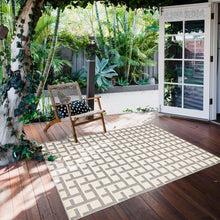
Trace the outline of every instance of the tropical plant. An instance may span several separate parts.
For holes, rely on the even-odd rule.
[[[26,123],[33,122],[40,122],[51,121],[56,118],[55,117],[54,112],[50,104],[49,95],[48,93],[47,101],[45,95],[44,96],[44,92],[42,92],[42,97],[41,95],[40,101],[38,105],[39,109],[38,107],[35,117],[34,117],[29,121]]]
[[[135,82],[135,83],[139,85],[142,85],[151,84],[149,83],[147,78],[142,78],[144,79],[141,79]]]
[[[109,80],[107,79],[110,79],[115,76],[118,76],[114,69],[117,66],[115,65],[109,65],[108,67],[108,60],[103,58],[101,61],[100,61],[98,57],[96,55],[95,64],[96,62],[95,69],[95,80],[96,84],[98,87],[98,89],[104,91],[113,86]]]
[[[152,56],[157,49],[158,41],[158,21],[159,19],[157,10],[134,10],[136,11],[128,10],[124,7],[117,7],[111,8],[107,10],[105,6],[105,11],[106,21],[100,21],[99,10],[101,10],[101,6],[98,8],[96,3],[96,18],[98,26],[97,31],[99,32],[95,34],[97,41],[100,48],[100,57],[109,59],[109,63],[113,65],[117,65],[116,70],[120,78],[122,77],[128,80],[129,83],[134,83],[141,77],[140,72],[145,66],[151,66],[155,65],[155,63]],[[104,36],[104,30],[106,31]]]
[[[77,81],[80,87],[81,88],[86,87],[87,83],[87,70],[85,67],[83,68],[78,71],[66,74],[67,75],[60,74],[62,75],[57,76],[55,80],[51,80],[47,83],[54,84],[59,84],[72,82]]]
[[[24,137],[22,131],[23,126],[27,112],[36,111],[36,99],[35,94],[40,77],[38,72],[36,70],[31,55],[31,41],[32,43],[35,28],[39,19],[42,15],[42,10],[45,5],[50,4],[55,8],[59,7],[63,9],[68,5],[79,6],[86,7],[89,2],[93,4],[94,0],[85,0],[81,1],[65,0],[60,1],[48,0],[20,0],[20,10],[17,17],[14,33],[10,46],[10,63],[2,74],[6,76],[1,89],[1,97],[2,101],[0,107],[0,165],[5,165],[23,157],[34,157],[38,154],[39,150],[34,147],[35,145],[28,141],[28,144],[23,144]],[[166,2],[160,0],[152,1],[148,0],[142,1],[135,1],[131,0],[125,1],[117,1],[114,0],[110,1],[105,1],[106,5],[111,3],[115,5],[121,4],[125,4],[133,9],[136,8],[143,7],[165,4]]]
[[[55,15],[51,9],[52,8],[47,8],[47,13],[44,14],[40,19],[37,25],[35,30],[35,34],[33,37],[33,41],[31,45],[31,49],[32,55],[34,61],[37,65],[36,67],[41,75],[46,75],[47,72],[48,74],[48,70],[52,70],[55,75],[58,75],[62,70],[63,65],[65,64],[71,67],[71,63],[69,61],[65,60],[59,58],[59,54],[60,42],[57,42],[58,32],[58,28],[60,20],[60,10],[57,11],[57,16],[55,16]],[[45,78],[45,76],[41,78]],[[53,59],[50,58],[53,57]]]
[[[117,82],[119,86],[128,86],[129,84],[128,79],[125,79],[124,81],[123,77],[119,78],[118,76],[118,81]]]
[[[55,22],[55,24],[54,33],[51,46],[50,52],[45,65],[43,74],[41,76],[41,80],[39,85],[38,86],[36,96],[38,98],[40,98],[48,77],[50,69],[53,59],[56,49],[57,40],[58,36],[58,31],[60,19],[61,11],[59,7],[57,10],[56,24]]]

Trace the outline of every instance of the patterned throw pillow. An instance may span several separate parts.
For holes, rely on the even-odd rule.
[[[70,105],[71,110],[71,114],[72,116],[75,115],[88,112],[89,111],[91,111],[91,109],[88,105],[85,100],[75,100],[77,101],[73,101]],[[62,118],[68,117],[68,113],[67,106],[65,105],[59,105],[61,106],[57,106],[57,112],[59,117]]]

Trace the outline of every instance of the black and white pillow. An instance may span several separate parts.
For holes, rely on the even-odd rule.
[[[70,104],[71,114],[71,115],[75,115],[88,112],[89,111],[91,111],[91,109],[88,105],[85,100],[81,99],[83,100],[78,100],[74,101]],[[68,112],[67,107],[66,105],[59,105],[61,106],[57,106],[57,111],[58,115],[60,118],[64,118],[68,116]]]
[[[60,118],[64,118],[68,116],[68,112],[67,107],[66,105],[61,105],[56,107],[57,109],[57,113],[59,117]]]
[[[75,115],[88,112],[89,111],[91,111],[91,109],[88,105],[85,100],[81,99],[83,100],[79,100],[73,101],[70,105],[71,111],[71,115]]]

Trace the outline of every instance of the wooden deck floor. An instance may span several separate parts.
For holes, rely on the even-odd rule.
[[[123,220],[168,219],[220,219],[220,165],[217,165],[166,185],[152,191],[133,198],[83,218],[85,220],[115,220],[119,219]],[[65,220],[67,217],[55,187],[45,163],[38,163],[34,161],[22,161],[0,168],[0,220],[19,219],[26,219],[30,220],[34,219],[54,219]],[[163,116],[153,119],[147,114],[141,114],[131,113],[133,114],[112,115],[106,116],[106,122],[107,130],[119,129],[151,122],[156,125],[215,155],[220,157],[220,126],[213,124],[204,122],[174,118]],[[47,133],[42,132],[46,123],[39,123],[26,125],[24,129],[29,139],[34,140],[40,143],[72,137],[72,132],[69,122],[57,124],[50,128]],[[78,135],[86,135],[102,131],[102,126],[97,126],[97,122],[93,122],[77,128]]]

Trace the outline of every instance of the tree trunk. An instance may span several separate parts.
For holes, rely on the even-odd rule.
[[[104,54],[107,59],[109,59],[108,51],[106,45],[104,36],[102,28],[100,19],[99,14],[97,3],[95,1],[95,8],[97,20],[98,24],[101,42],[101,46],[103,46],[104,50]]]
[[[37,22],[41,15],[41,10],[44,0],[37,1],[31,0],[27,0],[20,14],[16,23],[15,35],[12,41],[11,46],[11,69],[12,73],[15,71],[19,70],[21,79],[24,84],[24,89],[20,92],[12,86],[9,88],[5,89],[6,94],[4,98],[3,102],[0,107],[0,146],[4,149],[5,144],[20,144],[20,136],[22,132],[23,122],[19,122],[19,120],[22,116],[22,114],[15,117],[15,109],[17,109],[21,101],[24,96],[28,95],[28,90],[26,89],[30,84],[27,79],[27,77],[30,73],[31,63],[31,59],[30,44],[32,32],[35,28]],[[5,165],[15,160],[12,155],[13,149],[10,149],[6,152],[0,150],[0,165]]]
[[[13,30],[14,32],[16,21],[16,0],[11,0],[12,14],[13,26]]]
[[[108,32],[109,36],[109,41],[110,49],[113,49],[113,44],[111,38],[111,24],[109,20],[109,17],[107,7],[105,6],[106,19]]]
[[[88,14],[89,18],[89,19],[91,26],[92,31],[95,41],[96,44],[98,49],[101,50],[100,48],[101,48],[97,39],[94,27],[93,20],[93,16],[90,16]],[[91,14],[93,15],[93,13]]]
[[[116,7],[114,7],[113,12],[113,27],[114,41],[114,48],[115,50],[117,46],[116,35]]]
[[[134,39],[136,28],[137,13],[137,9],[135,9],[135,13],[134,17],[133,28],[131,39],[129,52],[128,63],[127,76],[128,81],[129,79],[130,71],[131,61],[132,55],[133,45]]]
[[[50,53],[47,60],[44,70],[43,74],[43,78],[40,83],[37,90],[37,94],[36,97],[39,98],[42,96],[42,92],[45,86],[45,84],[47,80],[49,74],[50,68],[52,63],[56,48],[57,41],[58,37],[58,32],[60,19],[61,11],[59,7],[57,10],[57,17],[55,25],[54,34],[50,51]]]
[[[5,78],[7,78],[6,69],[7,63],[7,59],[5,51],[5,40],[1,40],[0,43],[0,51],[2,51],[1,59],[2,63],[2,66],[3,78],[7,79]]]

